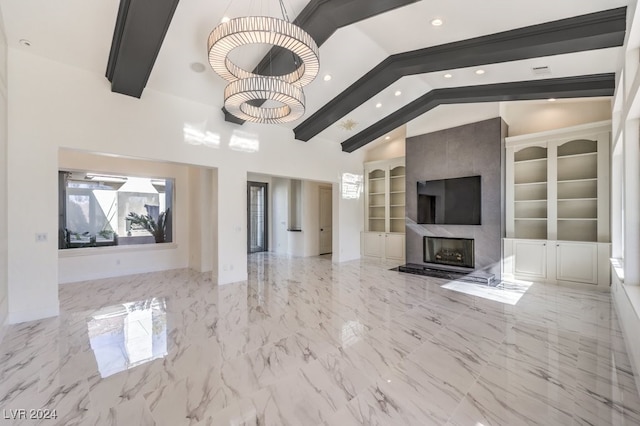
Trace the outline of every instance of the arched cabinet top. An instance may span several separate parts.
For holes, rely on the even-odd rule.
[[[588,139],[575,139],[559,145],[557,153],[559,157],[563,156],[578,155],[580,154],[597,153],[597,141]]]
[[[523,148],[519,150],[514,153],[514,159],[516,162],[523,161],[527,161],[541,159],[546,159],[548,155],[547,152],[547,148],[543,146],[529,146]]]

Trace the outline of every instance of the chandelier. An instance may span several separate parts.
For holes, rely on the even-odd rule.
[[[262,16],[251,16],[231,19],[218,25],[210,34],[208,40],[208,48],[209,62],[214,71],[228,82],[224,92],[224,105],[227,111],[242,120],[260,123],[280,123],[292,121],[301,117],[305,111],[305,99],[302,87],[312,82],[319,72],[319,51],[316,43],[308,33],[288,21],[282,0],[279,0],[284,19]],[[292,54],[295,69],[291,72],[280,75],[261,75],[245,70],[230,59],[229,55],[234,49],[252,44],[265,44],[286,49]]]

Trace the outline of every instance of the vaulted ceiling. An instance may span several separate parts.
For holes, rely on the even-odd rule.
[[[564,0],[560,1],[500,0],[285,0],[289,16],[314,37],[320,46],[321,75],[304,89],[308,106],[304,118],[288,125],[300,142],[319,139],[341,142],[343,150],[350,152],[374,142],[398,128],[429,120],[430,113],[440,105],[532,99],[612,96],[614,88],[614,73],[620,64],[626,27],[626,0]],[[96,3],[83,0],[0,0],[7,37],[11,47],[27,49],[19,44],[20,39],[30,40],[29,52],[107,76],[115,92],[144,97],[144,90],[155,90],[197,101],[222,110],[225,82],[207,66],[206,40],[210,31],[225,17],[264,14],[281,17],[277,0],[248,1],[172,0],[108,0]],[[263,70],[277,66],[278,52],[269,52],[263,45],[234,52],[234,59],[247,68]],[[439,27],[431,24],[436,17],[443,22]],[[228,115],[234,126],[244,125]],[[265,58],[273,58],[270,66]]]

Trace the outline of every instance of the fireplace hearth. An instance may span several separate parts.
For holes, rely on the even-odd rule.
[[[453,266],[467,268],[474,268],[475,264],[474,259],[474,239],[457,238],[437,237],[424,236],[423,247],[424,252],[423,261],[426,263]]]

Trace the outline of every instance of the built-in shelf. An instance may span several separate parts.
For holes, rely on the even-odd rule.
[[[404,260],[405,243],[404,239],[405,223],[405,162],[403,157],[394,159],[377,161],[365,163],[365,185],[366,191],[365,206],[366,228],[362,238],[362,254],[366,256],[398,260]]]
[[[513,184],[516,186],[521,186],[534,185],[538,185],[547,184],[547,181],[540,181],[536,182],[532,182],[518,183]]]
[[[558,155],[558,159],[571,158],[576,158],[592,156],[597,156],[597,152],[588,152],[584,153],[575,154],[567,155]]]
[[[517,239],[539,239],[596,242],[608,234],[608,196],[605,180],[598,180],[601,176],[606,179],[608,172],[605,162],[608,157],[608,134],[604,126],[590,133],[578,128],[573,135],[566,130],[559,131],[557,137],[548,132],[524,137],[507,138],[506,144],[507,150],[507,237]]]
[[[537,159],[521,160],[517,160],[513,162],[516,164],[522,164],[531,163],[546,162],[547,160],[547,158],[535,158]]]

